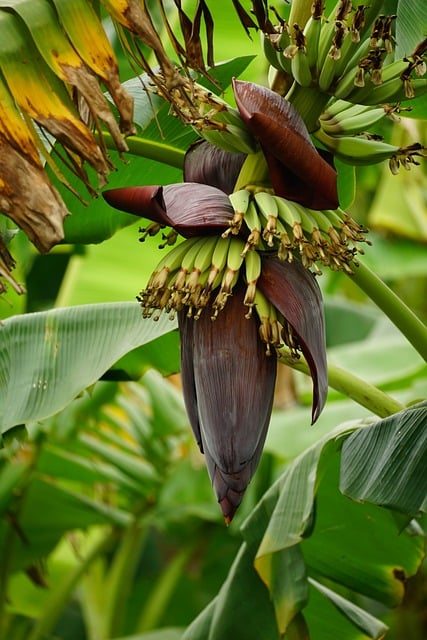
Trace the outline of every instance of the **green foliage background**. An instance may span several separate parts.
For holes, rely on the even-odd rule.
[[[66,221],[66,242],[46,256],[38,256],[22,232],[12,240],[18,261],[17,279],[26,283],[28,294],[20,298],[11,291],[1,303],[4,322],[0,332],[0,414],[4,433],[0,461],[0,639],[153,640],[251,638],[275,638],[287,628],[286,639],[304,637],[306,623],[314,640],[382,638],[389,624],[392,639],[421,640],[426,634],[424,615],[426,586],[424,568],[427,447],[425,442],[427,365],[405,338],[347,275],[326,272],[319,280],[325,297],[328,351],[332,383],[327,406],[315,427],[310,427],[311,384],[303,373],[293,372],[299,405],[275,407],[261,465],[229,530],[224,527],[202,460],[193,441],[177,380],[163,377],[179,371],[179,337],[171,321],[142,322],[135,298],[157,262],[157,238],[138,243],[140,220],[111,210],[99,198],[85,207],[64,190],[63,195],[73,215]],[[364,260],[424,321],[427,317],[425,167],[393,177],[384,166],[357,169],[357,193],[348,210],[373,229]],[[239,57],[217,68],[225,84],[235,74],[264,84],[267,72],[256,40],[247,39],[228,3],[215,10],[217,60]],[[182,173],[177,166],[142,157],[135,151],[123,160],[112,152],[117,171],[110,176],[110,186],[180,182]],[[136,122],[147,139],[165,140],[179,153],[194,139],[163,109],[154,120],[141,103],[136,109]],[[377,413],[343,390],[349,375],[355,388],[359,379],[375,387],[384,413]],[[124,80],[138,93],[125,60],[121,58]],[[416,36],[402,19],[401,42]],[[426,118],[427,101],[420,101],[417,118]],[[393,129],[393,137],[405,136],[405,126]],[[423,5],[413,0],[406,4],[416,12]],[[417,122],[420,138],[426,134],[421,122]]]

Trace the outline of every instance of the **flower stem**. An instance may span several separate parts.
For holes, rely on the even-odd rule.
[[[137,136],[130,136],[125,139],[131,154],[157,161],[181,169],[184,163],[185,151],[167,144]],[[102,136],[108,149],[116,149],[114,141],[111,135],[107,132],[103,131]]]
[[[259,151],[253,154],[249,154],[243,164],[236,182],[234,186],[234,192],[244,188],[245,188],[249,185],[259,185],[267,188],[271,186],[268,169],[263,152]]]
[[[285,97],[296,109],[303,120],[307,128],[310,133],[319,129],[319,117],[323,111],[325,106],[330,99],[329,95],[321,91],[316,87],[303,87],[294,82],[291,88]]]
[[[423,358],[427,361],[427,327],[385,283],[372,271],[363,263],[359,263],[358,267],[354,269],[354,273],[349,276],[359,288],[363,290],[369,297],[389,318],[413,346]]]
[[[328,365],[328,376],[329,386],[350,398],[376,415],[382,418],[387,417],[403,409],[405,407],[393,398],[376,387],[358,377],[343,369],[333,365]],[[311,375],[308,366],[304,358],[296,359],[292,357],[289,351],[283,348],[280,352],[281,356],[281,361],[285,364],[308,375]]]

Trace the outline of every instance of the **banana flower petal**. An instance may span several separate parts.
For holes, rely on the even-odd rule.
[[[321,292],[314,275],[297,261],[285,262],[273,256],[263,256],[262,261],[262,270],[257,286],[264,295],[284,317],[291,326],[309,367],[313,383],[313,395],[312,418],[313,423],[317,420],[325,404],[328,386],[324,314]]]
[[[245,318],[243,302],[245,288],[237,285],[223,312],[213,322],[207,309],[196,322],[183,311],[178,314],[181,339],[181,369],[184,397],[192,427],[200,447],[205,456],[212,483],[227,524],[231,521],[260,459],[271,415],[277,365],[275,356],[268,357],[258,335],[258,321],[255,314],[249,319]]]
[[[253,83],[233,79],[233,88],[237,106],[242,118],[254,136],[258,139],[268,164],[273,188],[276,194],[314,209],[336,209],[339,205],[337,190],[337,175],[335,170],[319,153],[311,141],[309,133],[301,117],[293,105],[272,90]]]
[[[164,186],[141,186],[121,188],[104,191],[103,196],[110,205],[116,208],[151,220],[160,224],[174,228],[178,233],[187,238],[200,235],[210,235],[217,234],[226,229],[233,218],[234,211],[226,194],[221,190],[215,187],[203,184],[186,182]]]
[[[246,157],[244,153],[232,153],[224,150],[206,141],[198,141],[190,147],[185,156],[184,165],[184,181],[200,183],[210,185],[221,189],[224,193],[228,194],[232,193],[239,174]]]

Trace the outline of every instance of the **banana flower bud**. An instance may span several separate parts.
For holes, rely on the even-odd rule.
[[[203,313],[198,321],[188,317],[184,310],[178,313],[181,342],[181,372],[184,397],[192,428],[200,448],[205,457],[211,481],[226,522],[230,523],[259,462],[268,428],[271,413],[277,366],[277,359],[266,355],[258,334],[258,322],[255,315],[246,320],[243,310],[244,287],[235,287],[227,305],[227,311],[219,314],[216,320],[212,322],[210,313]]]
[[[213,487],[227,524],[231,521],[259,462],[266,436],[271,414],[278,358],[273,355],[267,356],[259,335],[260,323],[256,314],[246,317],[243,312],[244,287],[238,284],[234,289],[225,309],[213,322],[208,310],[196,321],[183,310],[178,313],[181,342],[181,370],[184,398],[191,425],[200,449],[205,456]],[[317,419],[324,405],[327,392],[327,373],[323,308],[320,290],[313,275],[297,262],[288,263],[267,255],[263,257],[262,274],[259,281],[259,287],[265,296],[283,315],[309,366],[313,382],[313,422]]]

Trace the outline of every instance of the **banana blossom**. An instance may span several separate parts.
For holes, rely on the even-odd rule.
[[[276,352],[270,353],[261,339],[261,323],[258,314],[245,313],[244,300],[245,284],[240,274],[225,307],[218,315],[209,306],[194,320],[185,306],[177,311],[181,341],[181,370],[184,398],[192,429],[200,449],[205,455],[213,487],[227,524],[231,521],[258,464],[263,448],[271,415],[277,367]],[[234,212],[227,195],[232,191],[245,159],[243,154],[226,152],[203,140],[190,148],[185,157],[184,183],[165,186],[145,186],[116,189],[104,192],[104,197],[111,206],[148,218],[162,226],[169,226],[184,237],[219,235],[229,228]],[[275,98],[272,104],[268,90],[253,88],[251,83],[234,82],[237,104],[245,121],[260,142],[270,170],[273,188],[310,206],[337,206],[335,170],[318,153],[311,143],[296,112],[286,106],[284,115],[279,109]],[[327,372],[323,307],[321,293],[314,275],[296,259],[289,262],[280,260],[274,252],[265,251],[261,257],[262,270],[256,286],[283,318],[279,343],[288,345],[296,356],[302,353],[308,363],[313,383],[312,422],[317,419],[325,403],[327,392]],[[298,153],[298,141],[304,151]]]

